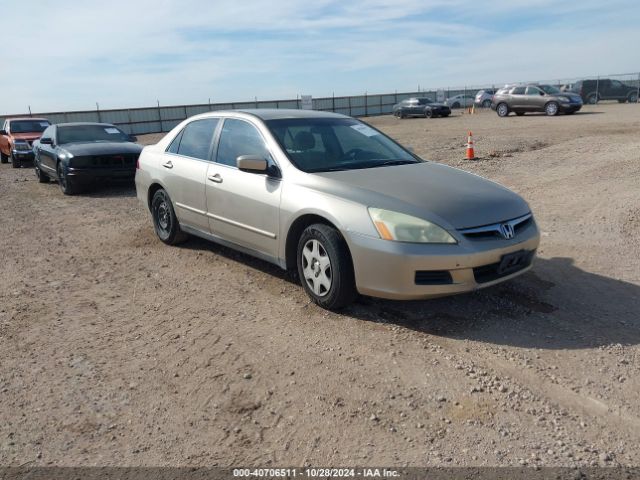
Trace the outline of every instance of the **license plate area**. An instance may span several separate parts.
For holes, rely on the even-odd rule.
[[[506,275],[513,272],[517,271],[523,268],[526,264],[529,256],[529,252],[523,250],[507,254],[502,256],[498,267],[497,272],[500,275]]]

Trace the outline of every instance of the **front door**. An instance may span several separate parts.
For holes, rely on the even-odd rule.
[[[259,252],[274,259],[278,257],[279,213],[281,191],[281,179],[268,174],[247,172],[239,170],[236,165],[236,157],[244,155],[258,155],[266,159],[270,165],[276,166],[259,129],[247,121],[228,117],[224,122],[219,138],[215,162],[211,163],[207,171],[206,192],[207,208],[211,233],[223,239]]]

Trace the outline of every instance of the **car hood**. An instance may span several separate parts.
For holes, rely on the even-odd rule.
[[[11,136],[14,140],[19,140],[32,141],[40,138],[42,134],[43,133],[33,132],[29,132],[25,133],[12,133]]]
[[[529,206],[519,195],[500,185],[473,174],[437,163],[426,162],[422,163],[334,172],[325,172],[313,174],[318,180],[316,189],[369,206],[396,211],[433,221],[446,228],[460,229],[492,224],[519,217],[530,212]]]
[[[556,94],[552,96],[559,97],[565,97],[575,102],[582,102],[582,98],[577,94],[569,92],[564,92]]]
[[[88,143],[76,143],[59,145],[61,148],[71,153],[75,156],[110,155],[108,154],[138,154],[142,151],[142,147],[138,144],[130,142],[90,142]]]

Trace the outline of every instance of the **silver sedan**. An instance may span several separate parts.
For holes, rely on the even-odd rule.
[[[146,147],[140,157],[136,174],[137,196],[149,211],[158,237],[167,244],[177,244],[192,234],[241,251],[297,273],[306,292],[315,303],[332,310],[346,306],[359,294],[394,299],[421,299],[471,291],[513,278],[530,268],[539,242],[539,233],[527,202],[507,188],[464,171],[423,160],[367,124],[347,116],[316,111],[263,109],[213,112],[189,118],[168,133],[158,144]]]

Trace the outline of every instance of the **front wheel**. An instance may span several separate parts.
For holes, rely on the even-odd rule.
[[[77,187],[74,180],[70,179],[65,171],[61,162],[59,162],[56,170],[58,178],[58,183],[61,190],[63,194],[68,195],[73,195],[77,193]]]
[[[187,236],[180,228],[171,200],[167,192],[163,189],[159,189],[153,196],[151,203],[151,211],[155,232],[161,241],[169,245],[176,245],[186,240]]]
[[[15,157],[12,153],[11,155],[11,159],[12,167],[15,168],[20,168],[21,166],[21,161],[15,158]]]
[[[353,302],[357,295],[352,262],[346,243],[340,234],[335,228],[322,224],[312,224],[304,230],[299,240],[297,250],[297,263],[299,276],[306,292],[313,302],[324,308],[331,310],[340,309]]]
[[[554,102],[550,102],[545,105],[545,112],[547,116],[553,116],[557,115],[559,111],[559,107],[558,103]]]
[[[628,97],[628,102],[631,103],[637,103],[638,101],[638,97],[637,93],[631,93]]]
[[[8,156],[1,152],[0,153],[0,163],[4,164],[8,163]]]
[[[427,108],[424,112],[424,117],[427,118],[432,118],[433,116],[433,111],[431,109]]]
[[[507,117],[509,113],[509,109],[507,104],[505,103],[501,103],[496,107],[496,111],[499,117]]]
[[[48,175],[44,174],[40,168],[36,165],[35,168],[35,174],[40,184],[41,183],[48,183],[49,179]]]

